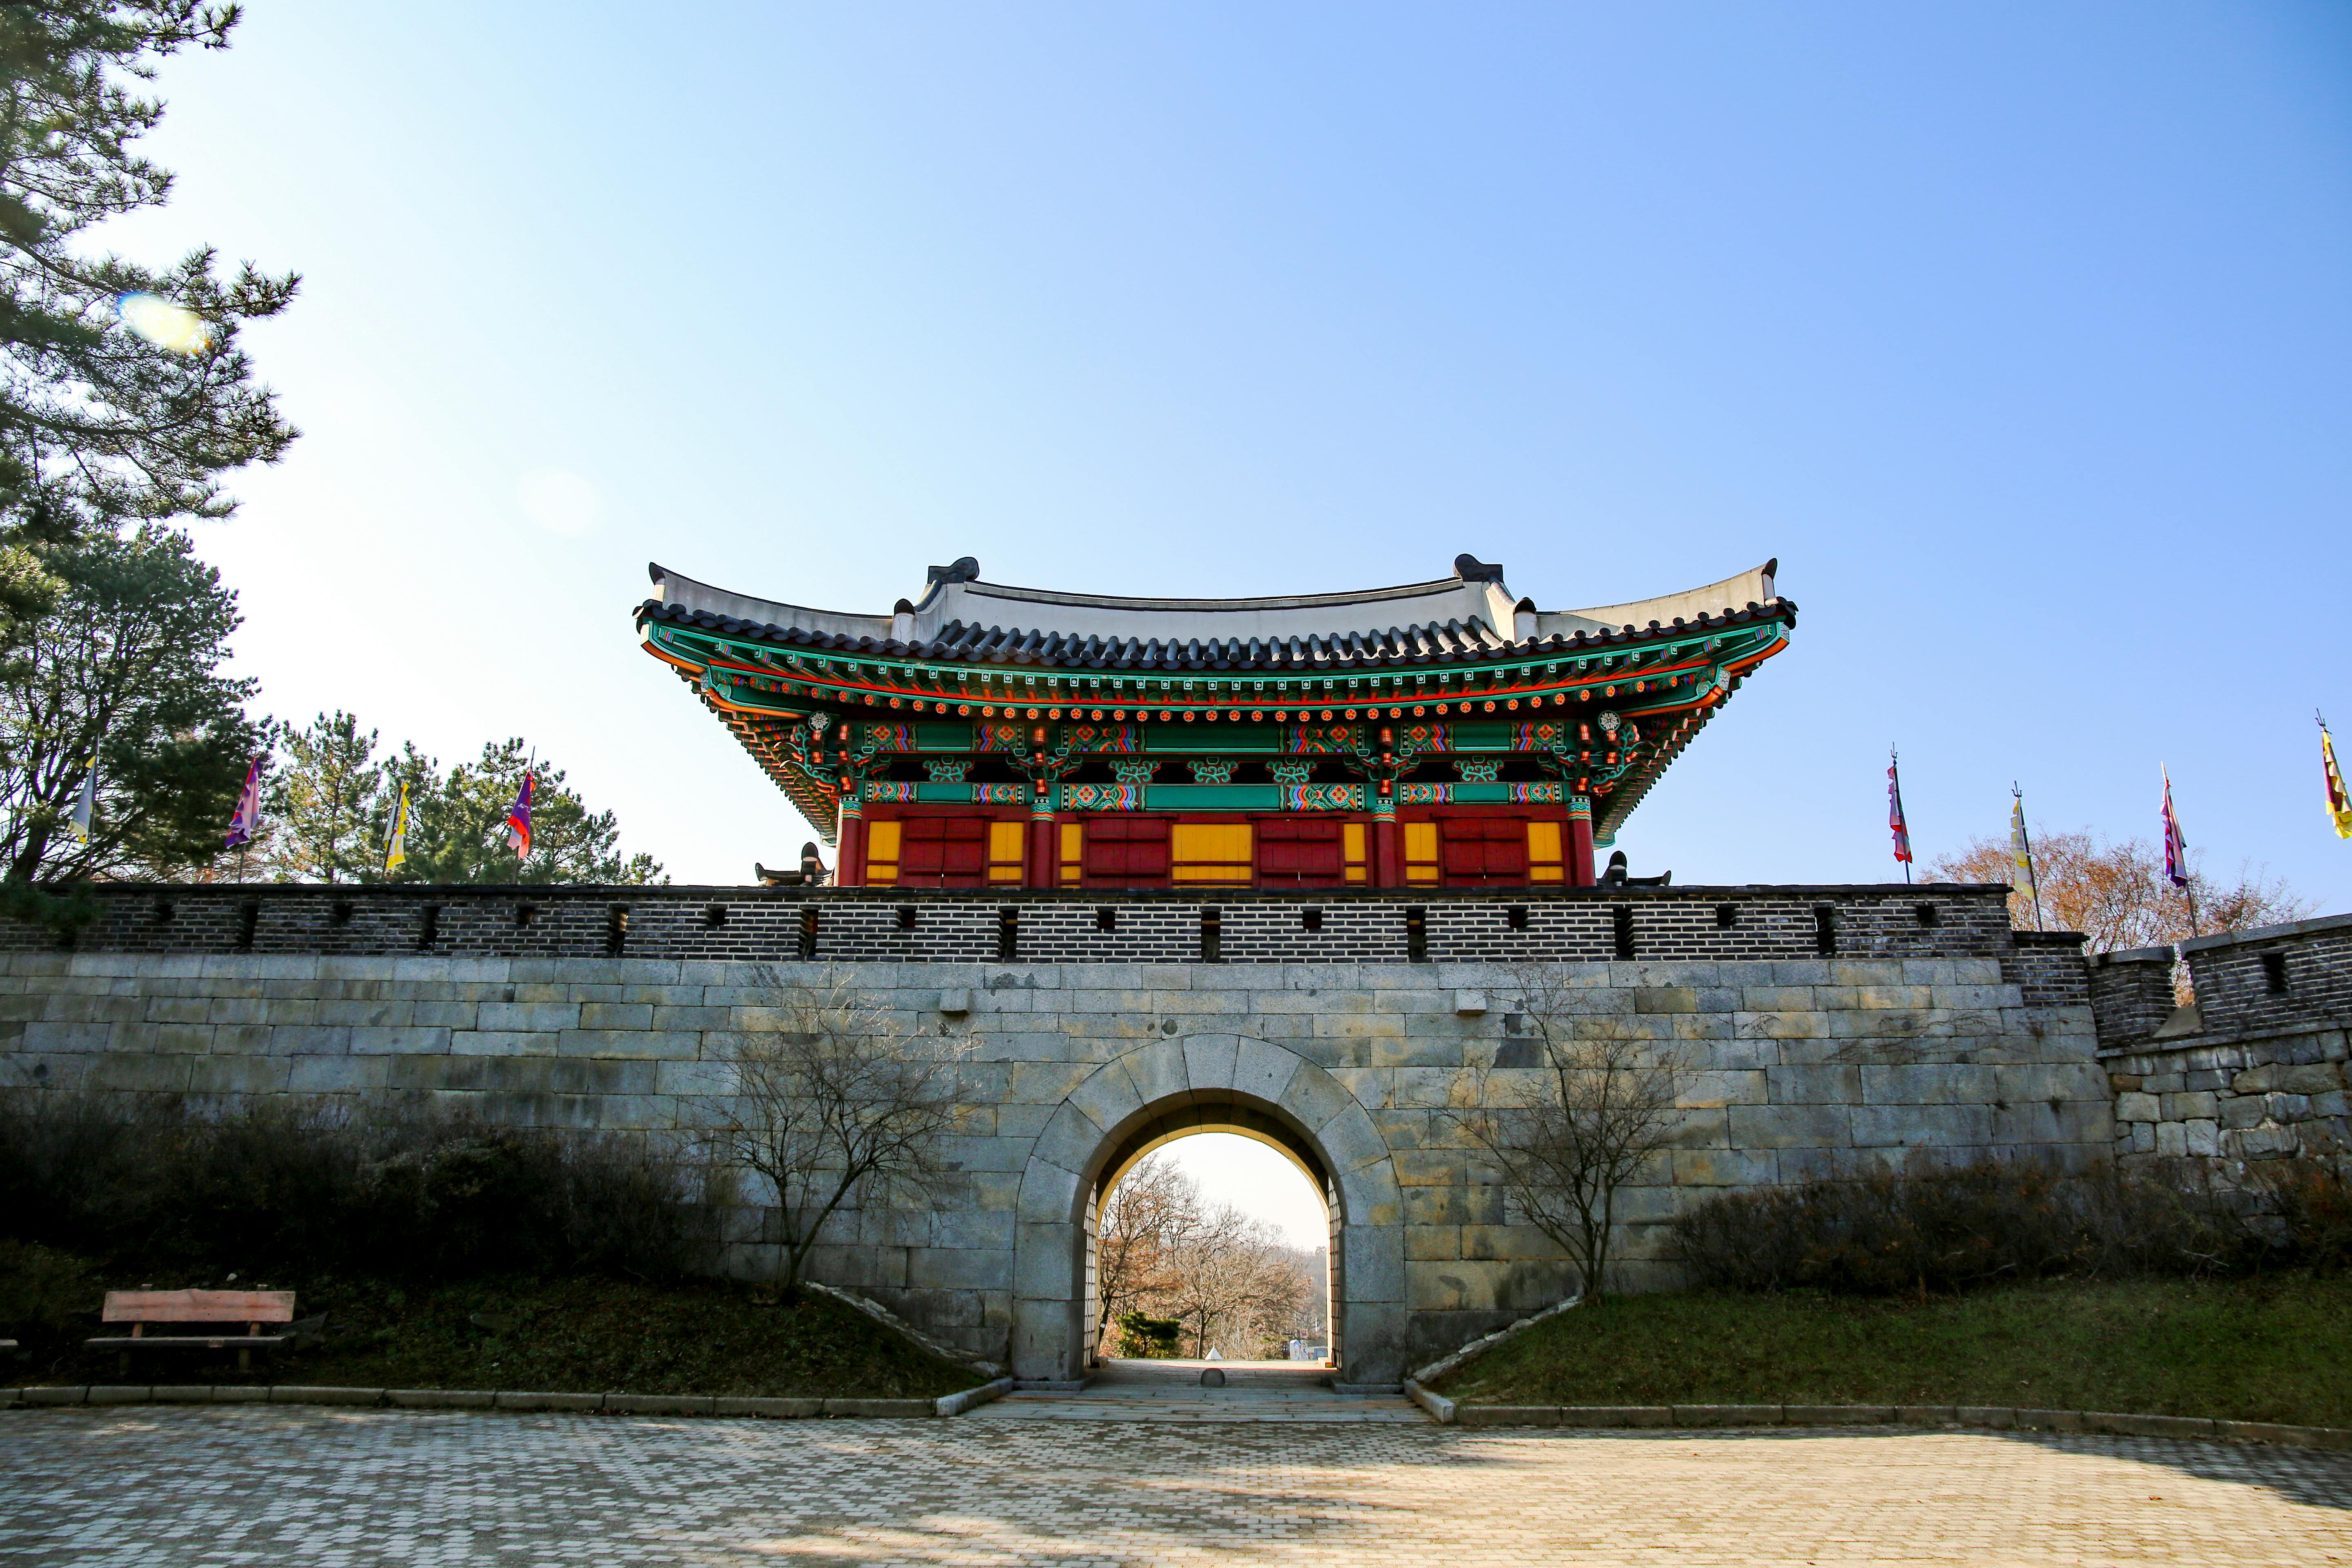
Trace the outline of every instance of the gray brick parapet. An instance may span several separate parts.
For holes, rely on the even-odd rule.
[[[2352,917],[2340,916],[2192,940],[2177,950],[2189,969],[2195,1003],[2176,1008],[2172,990],[2173,948],[2105,954],[2089,970],[2093,1007],[2116,1100],[2117,1149],[2124,1158],[2201,1158],[2231,1163],[2352,1150]]]
[[[1815,957],[2000,958],[2011,978],[2053,1005],[2084,1000],[2076,935],[2011,932],[2000,886],[1765,886],[1545,889],[1329,889],[1312,892],[835,889],[651,887],[207,885],[177,887],[110,884],[84,889],[100,912],[69,944],[74,951],[174,954],[499,957],[969,963],[1000,959],[1057,963],[1398,963],[1429,961],[1792,960]],[[60,939],[38,927],[0,921],[0,952],[56,951]]]

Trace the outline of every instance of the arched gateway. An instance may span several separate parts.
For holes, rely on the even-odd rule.
[[[1334,1355],[1342,1383],[1394,1383],[1403,1373],[1404,1280],[1401,1191],[1388,1148],[1357,1098],[1323,1068],[1281,1045],[1227,1034],[1203,1034],[1148,1044],[1096,1068],[1055,1109],[1025,1165],[1019,1192],[1013,1343],[1014,1375],[1029,1380],[1063,1381],[1082,1377],[1094,1332],[1093,1254],[1096,1219],[1102,1198],[1139,1159],[1172,1139],[1198,1131],[1231,1131],[1270,1144],[1288,1155],[1324,1195],[1330,1213],[1330,1293]]]

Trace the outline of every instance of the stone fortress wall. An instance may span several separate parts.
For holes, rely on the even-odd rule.
[[[1682,1044],[1692,1064],[1676,1145],[1624,1203],[1628,1287],[1670,1282],[1662,1222],[1706,1193],[1912,1157],[2036,1151],[2077,1166],[2105,1156],[2117,1135],[2078,937],[2010,932],[2000,887],[1901,886],[1412,892],[917,893],[898,889],[123,888],[100,890],[104,913],[68,947],[30,928],[0,928],[0,1084],[183,1094],[408,1097],[510,1123],[634,1134],[676,1134],[726,1082],[725,1052],[742,1033],[772,1027],[793,986],[831,973],[873,994],[922,1035],[958,1037],[966,1054],[956,1189],[931,1210],[850,1215],[815,1268],[1034,1380],[1070,1379],[1083,1370],[1088,1237],[1098,1189],[1141,1150],[1191,1129],[1236,1130],[1285,1149],[1331,1202],[1334,1325],[1344,1382],[1375,1384],[1562,1295],[1568,1278],[1551,1246],[1518,1218],[1447,1110],[1535,1059],[1508,964],[1559,959],[1597,1026]],[[751,1275],[774,1268],[772,1215],[742,1212],[730,1266]]]
[[[2116,1094],[2117,1152],[2124,1160],[2193,1157],[2239,1162],[2352,1149],[2352,1107],[2347,1107],[2347,1042],[2352,1042],[2352,916],[2338,916],[2189,941],[2179,948],[2193,982],[2194,1005],[2175,1006],[2172,948],[2142,949],[2100,955],[2091,961],[2090,976],[2103,1057]]]

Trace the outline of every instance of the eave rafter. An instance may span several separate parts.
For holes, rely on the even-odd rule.
[[[1547,766],[1594,800],[1596,839],[1607,844],[1674,759],[1754,669],[1786,647],[1797,608],[1780,598],[1687,623],[1531,638],[1514,644],[1449,635],[1391,637],[1380,653],[1328,644],[1341,658],[1229,668],[1229,661],[1171,658],[1147,668],[1103,659],[1048,662],[1018,636],[956,648],[950,658],[899,645],[814,647],[807,636],[648,601],[636,611],[644,648],[675,668],[828,840],[839,792],[855,782],[809,766],[802,744],[806,724],[1016,721],[1027,726],[1112,722],[1150,725],[1155,752],[1217,751],[1221,723],[1352,723],[1369,726],[1402,721],[1612,720],[1607,742],[1554,744]],[[1616,725],[1628,723],[1639,740],[1616,749]]]

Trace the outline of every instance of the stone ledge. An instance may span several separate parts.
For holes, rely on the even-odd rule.
[[[1550,1426],[1580,1429],[1815,1427],[1884,1426],[2016,1430],[2268,1443],[2316,1448],[2352,1449],[2352,1430],[2221,1419],[2073,1410],[1964,1406],[1706,1405],[1624,1407],[1466,1405],[1410,1384],[1406,1393],[1439,1423],[1469,1426]]]
[[[0,1389],[0,1408],[39,1408],[164,1404],[253,1404],[586,1414],[797,1418],[928,1418],[956,1415],[1001,1396],[1014,1385],[1009,1377],[934,1399],[899,1398],[715,1396],[471,1390],[385,1389],[293,1385],[85,1385]]]

